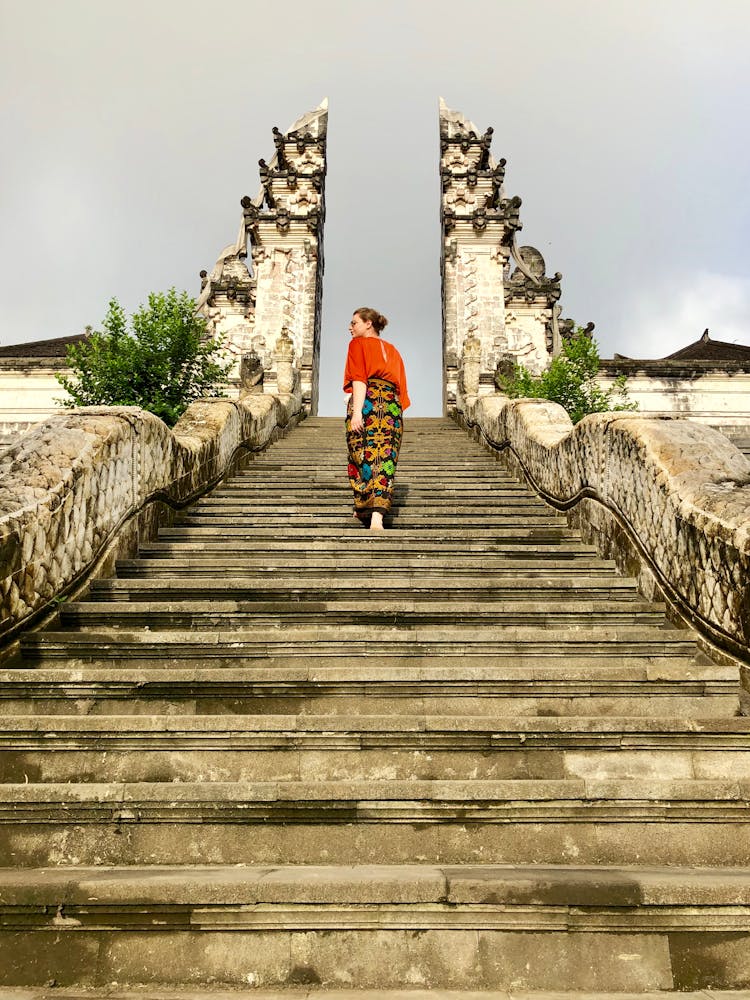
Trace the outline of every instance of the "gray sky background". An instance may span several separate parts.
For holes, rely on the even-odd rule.
[[[0,0],[0,134],[2,141],[0,200],[0,344],[66,335],[100,323],[111,295],[132,311],[151,291],[176,286],[198,295],[198,275],[237,234],[241,196],[258,192],[257,159],[272,154],[271,125],[284,129],[327,95],[330,103],[321,392],[321,413],[341,413],[341,376],[351,310],[372,304],[391,318],[387,335],[403,350],[409,375],[414,415],[435,415],[440,409],[439,201],[437,96],[484,128],[495,126],[493,154],[507,157],[506,192],[523,197],[521,241],[541,249],[549,272],[563,272],[563,315],[595,323],[602,353],[658,358],[697,338],[707,325],[715,338],[750,343],[750,141],[747,123],[750,92],[750,1],[738,0],[475,0],[470,4],[437,0],[202,2],[195,0]]]

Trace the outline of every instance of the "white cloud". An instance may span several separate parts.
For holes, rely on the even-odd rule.
[[[750,277],[728,275],[701,271],[687,278],[654,288],[633,303],[631,315],[633,322],[628,324],[628,356],[643,358],[663,357],[697,340],[707,327],[713,340],[750,344]]]

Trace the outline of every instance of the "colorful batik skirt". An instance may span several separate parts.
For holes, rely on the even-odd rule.
[[[350,397],[345,424],[348,453],[348,474],[354,497],[354,512],[359,516],[375,511],[386,513],[390,510],[393,494],[394,480],[403,431],[402,409],[395,386],[391,383],[379,378],[372,378],[368,381],[363,411],[364,430],[355,432],[351,427],[352,401]]]

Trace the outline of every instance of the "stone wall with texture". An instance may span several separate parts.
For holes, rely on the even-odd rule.
[[[23,625],[54,607],[54,600],[86,577],[123,532],[139,517],[147,524],[149,511],[157,505],[178,508],[207,490],[231,470],[234,462],[245,450],[258,450],[294,422],[301,408],[300,396],[253,395],[241,400],[200,400],[191,404],[172,431],[154,415],[135,407],[84,408],[58,415],[39,424],[0,455],[0,640],[7,641]]]
[[[563,408],[545,400],[513,399],[498,395],[467,398],[454,415],[493,448],[504,453],[508,463],[524,476],[549,504],[569,512],[569,518],[582,532],[585,540],[595,543],[601,553],[617,560],[625,571],[638,577],[647,597],[659,593],[679,616],[696,628],[710,643],[745,661],[750,660],[750,464],[728,439],[714,429],[681,418],[650,418],[631,413],[605,413],[588,416],[574,427]]]

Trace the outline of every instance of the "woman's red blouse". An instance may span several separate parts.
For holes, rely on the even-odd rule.
[[[357,381],[365,383],[372,377],[384,379],[394,384],[403,410],[407,409],[410,404],[403,361],[398,351],[392,344],[377,337],[359,337],[351,338],[349,346],[344,376],[344,392],[352,393],[352,382]]]

